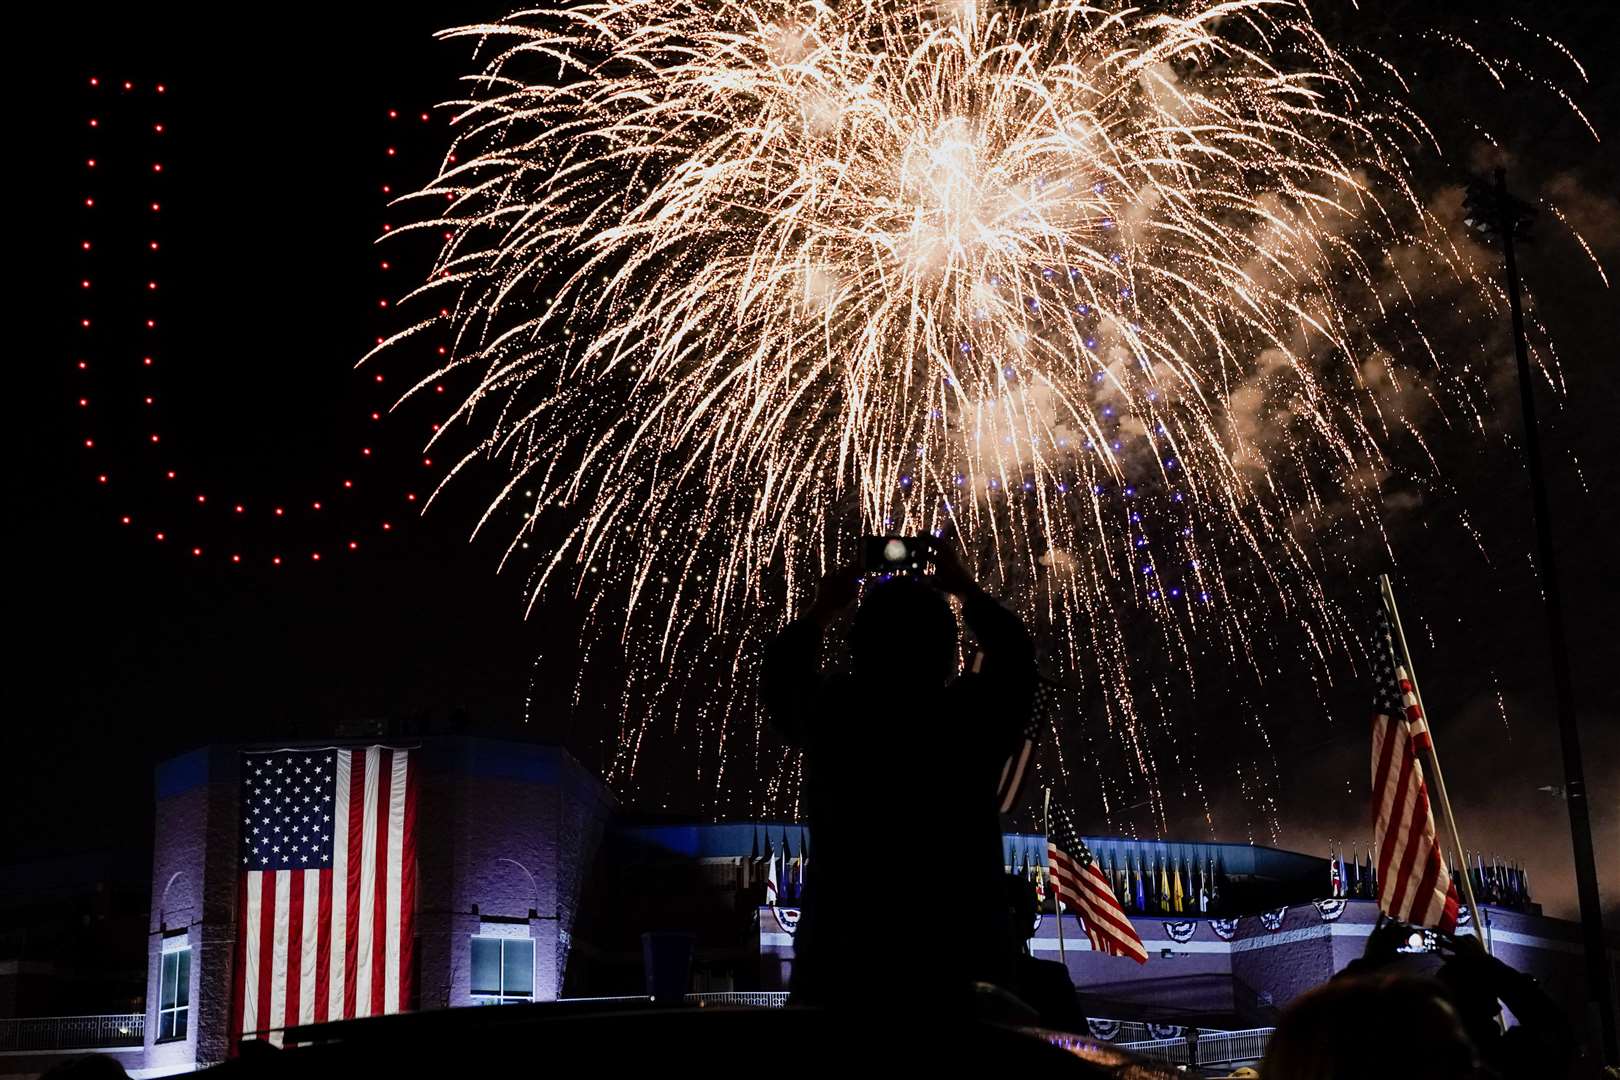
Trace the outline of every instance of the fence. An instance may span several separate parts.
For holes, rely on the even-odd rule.
[[[0,1052],[27,1052],[84,1051],[139,1047],[144,1044],[145,1014],[138,1013],[97,1015],[0,1019]]]
[[[1259,1028],[1237,1031],[1217,1031],[1201,1029],[1197,1044],[1198,1065],[1218,1065],[1257,1060],[1263,1057],[1273,1028]],[[1173,1065],[1189,1065],[1189,1041],[1184,1037],[1177,1038],[1115,1043],[1117,1047],[1145,1058]]]

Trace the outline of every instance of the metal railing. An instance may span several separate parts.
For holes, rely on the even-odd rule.
[[[1197,1057],[1199,1065],[1220,1065],[1246,1061],[1256,1061],[1263,1058],[1273,1027],[1227,1032],[1201,1030],[1197,1045]],[[1189,1064],[1189,1043],[1185,1037],[1129,1042],[1117,1042],[1113,1044],[1119,1048],[1148,1059],[1175,1065]]]
[[[789,995],[787,992],[735,992],[716,992],[690,993],[686,995],[686,1001],[702,1006],[718,1005],[723,1006],[740,1006],[770,1008],[777,1008],[786,1006]]]
[[[139,1047],[144,1044],[145,1013],[118,1014],[0,1019],[0,1052],[46,1052],[109,1049]]]

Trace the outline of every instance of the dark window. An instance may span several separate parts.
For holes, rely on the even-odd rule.
[[[534,995],[534,949],[532,939],[474,936],[471,940],[471,994],[490,1003],[532,1000]]]
[[[163,953],[161,962],[157,1042],[184,1040],[187,1034],[189,1007],[189,982],[190,948],[183,948]]]

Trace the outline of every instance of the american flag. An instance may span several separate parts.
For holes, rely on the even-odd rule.
[[[374,746],[356,749],[290,749],[242,755],[240,806],[241,829],[238,928],[231,1023],[233,1040],[265,1038],[279,1045],[284,1027],[398,1012],[412,1003],[416,854],[414,848],[417,772],[410,750]]]
[[[1030,711],[1024,722],[1017,748],[1004,765],[998,782],[997,795],[999,813],[1010,814],[1022,801],[1028,778],[1033,770],[1032,765],[1041,730],[1047,723],[1055,707],[1056,697],[1054,684],[1038,676]],[[978,670],[979,657],[975,657],[974,670]]]
[[[1401,655],[1393,635],[1387,611],[1380,610],[1377,634],[1372,760],[1377,889],[1380,908],[1393,918],[1421,926],[1433,926],[1449,933],[1455,929],[1458,911],[1457,891],[1445,869],[1417,749],[1432,744],[1411,680],[1409,662]]]
[[[1130,957],[1140,963],[1147,963],[1148,956],[1140,938],[1124,912],[1109,881],[1097,865],[1093,854],[1079,835],[1066,811],[1057,810],[1052,815],[1047,852],[1053,894],[1061,902],[1068,900],[1081,920],[1093,949],[1110,955]]]

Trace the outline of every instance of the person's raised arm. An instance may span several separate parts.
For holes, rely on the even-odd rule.
[[[853,566],[831,571],[819,582],[815,599],[804,615],[785,626],[767,648],[762,679],[762,695],[772,727],[791,745],[802,746],[806,739],[809,724],[814,722],[821,695],[820,650],[823,631],[854,602],[859,583],[860,568]]]
[[[963,617],[984,656],[978,671],[978,691],[988,709],[1009,721],[1008,731],[1017,731],[1031,708],[1038,678],[1033,641],[1020,618],[981,589],[961,561],[953,547],[942,544],[936,547],[934,585],[961,600]]]

